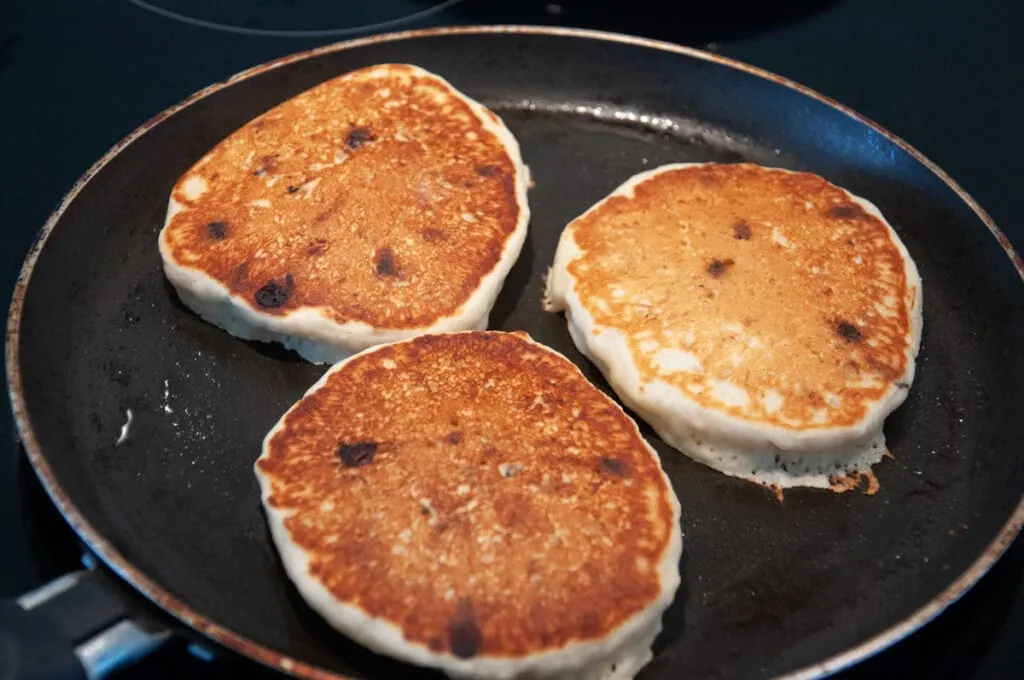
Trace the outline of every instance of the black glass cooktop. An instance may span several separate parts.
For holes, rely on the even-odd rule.
[[[849,105],[903,137],[947,170],[989,211],[1019,249],[1024,248],[1024,224],[1019,207],[1020,182],[1024,176],[1024,136],[1020,135],[1021,86],[1024,82],[1024,3],[1018,0],[928,2],[924,0],[784,0],[774,3],[663,1],[404,0],[142,0],[8,0],[0,4],[0,291],[8,299],[22,258],[48,214],[79,175],[120,138],[159,111],[208,84],[272,58],[365,33],[438,25],[482,23],[558,24],[633,33],[711,49],[787,76]],[[1024,669],[1024,597],[1021,593],[1024,542],[1019,541],[981,584],[927,628],[862,666],[840,676],[845,680],[896,677],[988,680],[1021,677]],[[73,536],[45,497],[17,446],[5,401],[0,422],[0,593],[9,598],[78,565],[80,554]],[[120,676],[130,678],[215,678],[237,670],[247,677],[269,677],[269,673],[228,655],[203,661],[178,642]]]

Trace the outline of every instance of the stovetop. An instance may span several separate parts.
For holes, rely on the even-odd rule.
[[[1024,80],[1024,1],[1015,0],[929,2],[925,0],[792,0],[772,3],[633,0],[624,1],[376,0],[372,3],[349,0],[94,0],[85,2],[10,0],[0,4],[0,229],[0,292],[9,298],[23,256],[46,217],[77,177],[113,144],[151,116],[210,83],[276,57],[361,34],[439,25],[487,23],[554,24],[626,32],[702,47],[775,71],[851,106],[901,136],[943,167],[985,207],[1019,248],[1024,248],[1024,224],[1019,207],[1019,183],[1024,175],[1024,136],[1018,132]],[[896,677],[988,680],[1020,676],[1024,663],[1024,541],[1018,540],[991,573],[970,593],[922,631],[841,677],[845,680]],[[73,536],[46,498],[17,445],[5,402],[0,430],[0,484],[0,595],[13,596],[78,565],[81,553]],[[215,678],[236,670],[250,677],[269,677],[269,672],[227,655],[205,662],[177,641],[120,678]]]

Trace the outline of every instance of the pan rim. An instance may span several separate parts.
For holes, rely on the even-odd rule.
[[[349,678],[279,653],[211,620],[171,594],[131,564],[80,512],[57,481],[42,451],[29,418],[19,362],[19,334],[25,295],[36,263],[51,233],[83,188],[122,151],[166,119],[219,90],[262,73],[314,57],[375,44],[454,35],[518,34],[576,38],[630,45],[685,56],[746,73],[787,88],[819,102],[863,124],[901,148],[945,184],[976,214],[997,240],[1024,283],[1024,264],[1002,231],[978,203],[944,171],[901,138],[853,110],[809,88],[771,72],[736,60],[694,48],[658,40],[598,30],[524,25],[483,25],[438,27],[381,34],[334,43],[282,57],[242,71],[226,79],[202,89],[146,121],[111,148],[78,179],[47,220],[27,254],[15,284],[7,320],[5,356],[7,388],[18,434],[32,467],[54,505],[85,545],[127,584],[182,623],[219,644],[268,667],[299,678],[345,680]],[[1024,500],[1023,496],[997,534],[976,560],[935,597],[901,621],[850,648],[824,660],[777,677],[777,680],[809,680],[827,677],[878,654],[923,627],[961,597],[985,575],[1024,528]]]

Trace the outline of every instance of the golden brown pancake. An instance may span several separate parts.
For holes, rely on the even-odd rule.
[[[577,344],[604,368],[617,392],[679,449],[732,474],[784,484],[806,474],[805,482],[826,486],[828,475],[854,471],[841,458],[881,457],[885,446],[878,443],[883,419],[903,401],[912,380],[920,336],[920,281],[912,259],[876,207],[817,176],[749,165],[670,165],[636,177],[566,227],[550,277],[549,298],[552,308],[568,310]],[[800,454],[775,458],[782,451]]]
[[[464,678],[531,672],[542,678],[576,672],[594,678],[616,665],[615,678],[631,677],[649,659],[649,648],[678,584],[678,503],[655,454],[624,411],[595,387],[567,359],[520,334],[472,332],[426,336],[369,350],[334,367],[269,433],[256,469],[274,536],[289,574],[309,604],[339,630],[376,651]]]
[[[160,244],[167,274],[186,302],[207,319],[239,336],[282,341],[315,361],[333,361],[371,345],[428,331],[482,328],[505,275],[520,251],[528,219],[525,170],[514,138],[497,117],[435,75],[409,65],[380,65],[345,74],[304,92],[251,121],[215,147],[176,182]]]

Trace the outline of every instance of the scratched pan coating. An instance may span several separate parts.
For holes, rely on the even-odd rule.
[[[917,153],[855,115],[776,77],[708,55],[650,41],[555,29],[458,29],[406,34],[342,44],[259,68],[211,88],[143,126],[93,168],[56,213],[26,263],[9,318],[8,377],[20,430],[31,460],[57,504],[84,539],[132,585],[190,626],[257,661],[307,677],[395,678],[409,669],[368,653],[330,630],[303,604],[284,575],[268,536],[252,468],[263,434],[324,370],[281,350],[237,340],[184,310],[162,275],[156,245],[170,189],[177,177],[219,140],[255,115],[327,78],[377,62],[410,62],[436,72],[501,115],[518,139],[535,181],[529,238],[492,314],[492,328],[521,329],[574,360],[597,385],[607,389],[597,370],[574,350],[563,318],[541,312],[542,281],[563,224],[637,172],[667,162],[747,161],[815,172],[880,206],[914,256],[924,281],[925,327],[917,379],[906,403],[890,418],[885,431],[895,457],[876,468],[882,489],[876,496],[792,490],[781,505],[765,490],[694,464],[644,431],[661,455],[682,504],[683,582],[644,678],[761,678],[792,674],[813,678],[872,654],[923,624],[982,575],[1019,530],[1024,471],[1018,462],[1024,422],[1015,411],[1024,388],[1024,284],[1005,240],[971,200]],[[134,415],[127,442],[115,447],[128,408]]]

